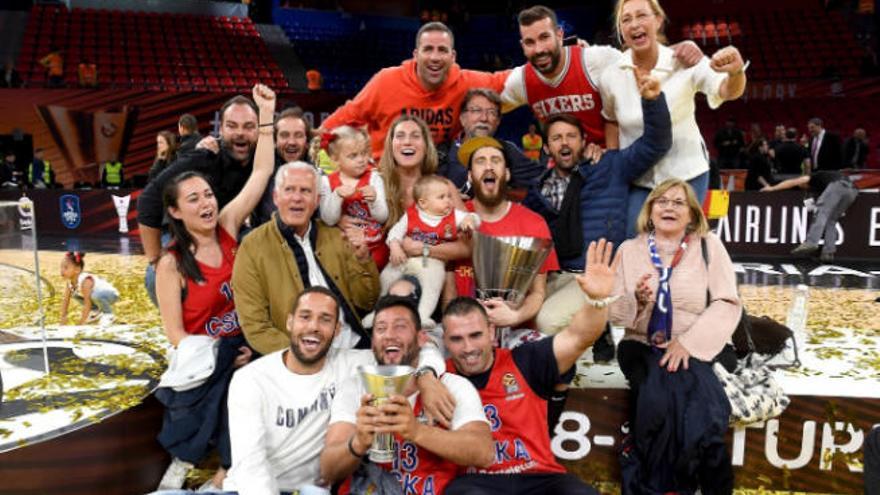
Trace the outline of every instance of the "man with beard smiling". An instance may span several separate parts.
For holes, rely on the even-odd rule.
[[[464,142],[458,152],[459,162],[468,165],[470,181],[474,191],[474,199],[466,203],[466,207],[477,214],[481,221],[479,233],[492,236],[524,236],[551,239],[551,233],[544,218],[521,205],[506,199],[507,187],[510,176],[503,145],[492,137],[477,137]],[[538,312],[544,299],[547,272],[560,270],[555,249],[549,254],[520,306],[516,308],[501,300],[483,300],[491,323],[497,327],[517,328],[533,319]],[[447,283],[445,297],[449,300],[457,295],[474,297],[472,268],[468,265],[455,268],[455,284]]]
[[[459,117],[459,103],[469,88],[484,87],[500,92],[509,71],[490,73],[461,69],[456,62],[453,32],[441,22],[431,22],[422,26],[417,33],[413,58],[404,62],[399,66],[383,69],[375,75],[354,98],[338,109],[321,123],[323,129],[330,130],[345,123],[356,121],[365,123],[369,129],[373,155],[376,160],[382,155],[386,135],[394,120],[402,114],[416,114],[428,124],[435,145],[451,140],[460,128]]]
[[[272,125],[271,121],[259,125],[256,106],[251,99],[240,95],[229,99],[220,109],[221,125],[220,133],[222,144],[216,151],[197,149],[181,155],[144,188],[138,200],[137,208],[139,229],[145,255],[149,263],[145,279],[148,292],[155,303],[155,274],[154,265],[161,253],[161,228],[165,212],[162,202],[162,191],[169,180],[186,171],[198,171],[208,179],[217,198],[218,208],[222,209],[228,203],[240,192],[251,172],[254,152],[258,136],[258,130],[261,125]]]
[[[423,398],[411,384],[402,395],[393,395],[387,403],[377,407],[370,404],[371,396],[366,394],[360,377],[354,376],[344,382],[331,408],[331,417],[324,450],[321,455],[321,477],[329,482],[340,481],[353,473],[369,450],[376,433],[393,433],[397,444],[393,462],[379,465],[384,471],[392,471],[401,485],[402,493],[423,495],[443,493],[445,487],[457,474],[460,467],[473,466],[484,468],[491,465],[494,455],[490,430],[477,392],[467,379],[446,372],[440,380],[455,398],[455,409],[448,427],[437,426],[423,412]],[[418,350],[429,339],[421,327],[418,311],[410,298],[387,295],[377,304],[373,329],[373,352],[379,364],[414,366]],[[340,494],[350,493],[351,488],[347,481],[340,490]]]
[[[577,118],[586,132],[588,141],[604,146],[606,142],[604,120],[601,115],[602,103],[598,87],[598,80],[604,69],[616,63],[622,54],[611,46],[563,46],[564,34],[554,11],[544,6],[536,5],[520,12],[518,16],[521,46],[528,63],[512,70],[501,94],[505,112],[522,105],[528,104],[537,120],[543,124],[555,113],[568,113]],[[699,62],[704,54],[694,42],[683,42],[674,46],[676,58],[688,68]],[[615,134],[609,142],[609,147],[617,148],[617,139]]]
[[[556,166],[545,173],[536,186],[530,189],[522,204],[544,217],[551,228],[562,271],[551,276],[548,285],[548,296],[537,318],[538,329],[545,333],[556,334],[567,326],[571,318],[583,305],[583,298],[575,274],[583,272],[585,248],[592,242],[604,238],[617,245],[626,239],[626,203],[630,182],[649,169],[663,157],[672,145],[671,122],[668,108],[658,80],[648,74],[635,69],[641,95],[645,127],[645,134],[628,147],[621,150],[609,150],[596,162],[590,159],[583,160],[582,153],[588,139],[578,119],[568,114],[558,114],[551,117],[546,124],[545,150],[555,161]],[[594,356],[599,362],[613,359],[613,345],[608,331],[594,349]]]
[[[319,485],[319,457],[330,416],[330,408],[342,382],[354,373],[358,366],[376,364],[371,350],[351,350],[331,349],[331,342],[341,331],[340,310],[337,297],[326,288],[317,286],[306,289],[298,295],[286,319],[286,327],[289,333],[289,347],[266,356],[239,370],[233,377],[228,396],[230,433],[233,464],[224,483],[224,490],[236,490],[243,495],[276,495],[280,492],[291,492],[312,485]],[[433,371],[442,370],[442,359],[436,349],[426,345],[419,357]],[[429,395],[443,386],[429,373],[419,378],[418,384]]]

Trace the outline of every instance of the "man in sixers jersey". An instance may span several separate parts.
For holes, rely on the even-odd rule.
[[[606,142],[605,123],[601,115],[602,103],[598,87],[599,77],[604,70],[615,63],[622,54],[611,46],[563,46],[563,29],[559,26],[555,12],[545,6],[537,5],[521,11],[518,17],[522,48],[528,63],[514,69],[507,78],[501,97],[505,113],[524,104],[529,105],[536,119],[543,124],[552,115],[560,113],[571,114],[579,120],[590,142],[604,146]],[[677,59],[687,67],[694,65],[702,58],[703,53],[694,42],[682,42],[674,47]],[[616,148],[617,138],[615,134],[609,142],[609,147]]]
[[[489,467],[493,461],[492,438],[479,396],[468,380],[446,372],[440,380],[455,400],[449,424],[439,425],[423,412],[421,396],[413,386],[402,395],[392,396],[389,403],[376,407],[370,405],[370,396],[366,395],[359,376],[352,377],[342,384],[331,407],[331,418],[321,459],[321,477],[327,482],[335,482],[350,476],[362,461],[372,443],[375,433],[393,433],[396,441],[395,457],[392,463],[380,465],[383,470],[392,472],[400,483],[403,495],[438,495],[443,493],[447,484],[466,466]],[[372,349],[378,364],[415,366],[420,347],[429,337],[422,331],[418,312],[413,302],[407,297],[386,296],[377,303],[373,329]],[[340,489],[339,494],[350,494],[350,484],[347,480]]]
[[[567,328],[553,337],[520,345],[512,350],[493,347],[495,328],[489,322],[486,311],[475,299],[458,297],[447,306],[443,316],[444,342],[451,357],[447,362],[447,370],[466,376],[479,391],[495,442],[495,461],[488,469],[471,469],[448,486],[446,493],[475,495],[494,494],[597,494],[595,490],[574,476],[567,474],[552,453],[547,424],[547,400],[556,385],[572,380],[575,362],[603,331],[607,318],[607,307],[614,284],[617,261],[611,262],[613,245],[603,240],[591,242],[587,251],[585,273],[576,277],[587,303],[575,316]]]

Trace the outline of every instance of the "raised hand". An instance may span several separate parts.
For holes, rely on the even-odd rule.
[[[255,84],[252,91],[253,95],[253,99],[259,109],[274,112],[276,104],[276,96],[274,91],[267,86],[262,84]]]
[[[644,71],[637,67],[633,68],[641,97],[646,100],[653,100],[657,98],[661,92],[661,88],[659,80],[651,75],[650,71]]]
[[[738,49],[732,46],[728,46],[719,50],[713,54],[710,63],[710,67],[717,72],[725,72],[731,75],[740,72],[744,66],[744,62]]]
[[[581,289],[586,295],[595,300],[608,298],[613,290],[617,268],[620,262],[620,255],[616,256],[612,263],[613,243],[607,241],[603,238],[598,241],[592,241],[588,247],[586,255],[585,272],[575,277]]]
[[[690,40],[685,40],[671,47],[674,51],[674,57],[683,65],[688,68],[693,66],[700,62],[700,61],[704,55],[699,46],[694,42]]]

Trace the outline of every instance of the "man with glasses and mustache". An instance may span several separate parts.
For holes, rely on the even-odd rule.
[[[493,138],[501,122],[501,98],[497,92],[487,88],[473,88],[466,93],[460,107],[460,120],[462,128],[462,135],[459,139],[438,147],[441,162],[438,173],[449,178],[465,193],[470,193],[470,186],[467,182],[466,164],[459,163],[457,155],[462,143],[468,139],[483,136]],[[538,162],[527,157],[515,144],[505,140],[499,140],[503,147],[511,173],[510,186],[516,188],[527,188],[539,178],[544,169]]]
[[[224,491],[237,490],[241,495],[291,492],[322,484],[319,471],[319,455],[323,447],[332,405],[342,383],[356,372],[357,366],[376,364],[371,350],[331,349],[331,343],[341,329],[339,299],[327,288],[314,286],[305,289],[297,296],[286,320],[290,347],[265,356],[240,369],[233,377],[228,396],[230,433],[233,464],[224,483]],[[443,371],[443,361],[436,349],[426,345],[412,360],[415,367],[416,358],[433,372]],[[431,372],[419,376],[417,384],[425,395],[443,387]]]

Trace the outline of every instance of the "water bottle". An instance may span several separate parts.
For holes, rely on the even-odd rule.
[[[808,313],[808,309],[809,287],[804,284],[798,284],[794,290],[791,306],[787,317],[786,324],[792,331],[799,344],[803,343],[804,339]]]

